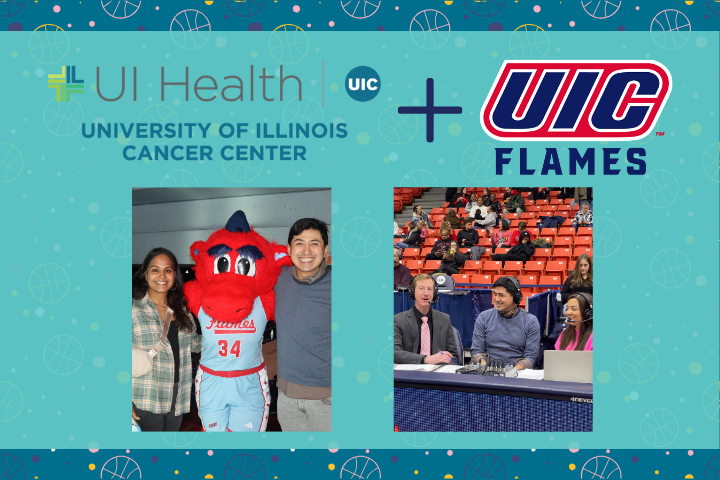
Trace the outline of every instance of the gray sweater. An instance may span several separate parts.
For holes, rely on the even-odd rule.
[[[312,387],[331,387],[331,270],[327,269],[324,276],[310,284],[297,281],[292,275],[292,267],[284,267],[278,278],[275,288],[276,297],[275,314],[278,336],[278,375],[289,382]]]
[[[492,359],[501,360],[505,364],[515,364],[516,359],[527,358],[534,368],[539,353],[540,339],[540,329],[538,320],[535,316],[522,310],[513,318],[503,318],[497,313],[497,309],[489,309],[481,313],[476,320],[475,324],[471,349],[472,356],[481,353],[488,354]]]

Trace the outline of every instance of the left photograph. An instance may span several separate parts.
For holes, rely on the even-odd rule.
[[[331,190],[327,188],[132,188],[132,429],[137,432],[168,431],[244,432],[273,431],[331,431],[331,377]]]

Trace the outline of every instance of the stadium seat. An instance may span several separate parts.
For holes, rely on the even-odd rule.
[[[525,199],[527,199],[529,197],[530,193],[531,192],[521,192],[521,196]]]
[[[488,237],[484,238],[480,238],[478,242],[477,246],[488,248],[490,248],[492,245],[491,239]]]
[[[549,205],[562,205],[563,203],[563,201],[557,198],[552,198],[551,197]]]
[[[558,210],[558,205],[545,205],[543,208],[543,212],[554,212]]]
[[[521,287],[523,287],[527,285],[537,285],[538,283],[538,279],[539,277],[535,275],[521,275],[517,277],[518,282],[520,283]]]
[[[404,259],[403,264],[408,268],[409,268],[412,275],[415,275],[420,274],[423,266],[423,261],[421,260],[408,260]]]
[[[518,219],[519,215],[516,213],[509,213],[505,215],[505,219],[510,220]]]
[[[561,276],[565,274],[566,269],[567,265],[567,261],[550,261],[546,264],[545,271],[547,275],[559,275]]]
[[[560,211],[560,210],[554,213],[555,216],[561,216],[567,219],[568,218],[569,218],[571,212],[567,211]]]
[[[520,218],[524,220],[531,220],[535,219],[536,215],[536,213],[534,212],[527,212],[527,211],[523,213],[522,214]]]
[[[480,272],[484,275],[496,275],[500,273],[502,269],[502,261],[486,261],[483,263],[482,272]]]
[[[553,251],[553,259],[556,261],[561,260],[566,261],[570,261],[573,255],[572,248],[555,248]],[[547,272],[547,267],[546,270]]]
[[[531,234],[533,239],[537,238],[539,234],[539,228],[533,227],[527,227],[527,229]]]
[[[549,203],[549,201],[547,200],[536,200],[535,203],[535,205],[548,205]]]
[[[505,266],[502,271],[509,276],[519,276],[523,269],[523,261],[505,261]]]
[[[421,256],[423,257],[423,260],[427,254],[431,253],[431,250],[433,250],[429,247],[424,247],[421,252]]]
[[[564,236],[574,236],[575,234],[575,229],[572,227],[563,227],[559,228],[559,235]]]
[[[544,271],[546,263],[545,261],[532,260],[527,262],[526,262],[524,270],[525,274],[528,275],[532,274],[537,276],[541,275]]]
[[[494,283],[492,280],[492,276],[490,275],[473,275],[471,278],[471,283],[476,284],[490,284]]]
[[[424,247],[431,247],[437,242],[438,238],[439,237],[429,237],[425,239]]]
[[[539,280],[539,284],[546,285],[562,285],[563,281],[561,276],[541,276]]]
[[[460,283],[464,284],[471,283],[470,276],[465,274],[453,274],[452,277],[456,284],[456,285]]]
[[[561,211],[570,212],[571,210],[569,205],[559,205],[558,208],[559,213]]]
[[[533,200],[527,200],[526,199],[525,204],[526,207],[531,206],[535,207],[535,201]]]
[[[564,200],[564,204],[569,205],[573,202],[573,199],[571,198],[567,198]]]
[[[479,274],[482,269],[483,263],[482,261],[477,261],[469,260],[464,263],[463,269],[466,274]]]
[[[418,248],[406,248],[403,252],[403,258],[408,259],[418,259],[419,256],[420,258],[421,250]]]
[[[593,252],[593,248],[591,247],[575,247],[574,253],[574,257],[576,258],[583,254],[587,254],[588,255],[592,258]]]
[[[555,237],[551,236],[543,235],[541,235],[537,238],[542,239],[543,239],[547,242],[545,243],[553,242],[555,241]],[[555,246],[555,245],[556,244],[552,245]]]
[[[540,212],[542,211],[542,207],[540,206],[526,206],[526,212]]]
[[[437,237],[439,232],[439,230],[433,229],[428,229],[428,238]]]
[[[592,247],[593,243],[593,239],[592,236],[577,236],[574,243],[576,247],[582,246],[591,247]]]
[[[593,227],[579,227],[577,233],[577,235],[590,236],[592,236],[593,232]]]
[[[449,206],[449,202],[444,202],[443,204],[443,208],[447,208]]]
[[[549,196],[552,200],[552,198],[556,198],[558,197],[560,192],[557,190],[552,190],[549,192]]]
[[[555,247],[564,246],[571,247],[573,244],[574,237],[568,236],[558,236],[560,237],[555,237],[554,244]]]
[[[550,248],[540,248],[535,250],[535,253],[532,258],[545,259],[549,260],[552,256],[552,249]],[[526,270],[527,272],[527,267]]]
[[[441,215],[445,212],[443,212],[443,208],[435,207],[437,208],[432,208],[431,213],[431,214],[436,215]]]
[[[515,219],[510,222],[510,227],[513,228],[518,228],[519,222],[522,220],[519,220]]]
[[[496,248],[494,254],[506,254],[509,252],[510,248]]]
[[[422,189],[420,188],[411,188],[411,193],[413,197],[420,197],[422,193]]]
[[[556,236],[557,234],[557,228],[542,228],[540,232],[541,237],[542,236]]]
[[[567,269],[568,273],[573,271],[575,267],[576,261],[577,260],[573,260],[569,262],[568,263]]]
[[[429,261],[425,261],[422,271],[424,272],[422,273],[430,273],[438,269],[441,263],[441,260],[427,260]]]

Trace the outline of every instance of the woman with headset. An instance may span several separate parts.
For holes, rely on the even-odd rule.
[[[566,306],[566,326],[560,335],[555,345],[556,350],[593,351],[593,315],[592,296],[586,293],[572,293],[568,299]]]

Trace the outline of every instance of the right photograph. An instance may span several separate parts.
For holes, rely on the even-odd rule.
[[[593,188],[581,187],[437,187],[433,188],[394,188],[394,432],[593,432]]]

